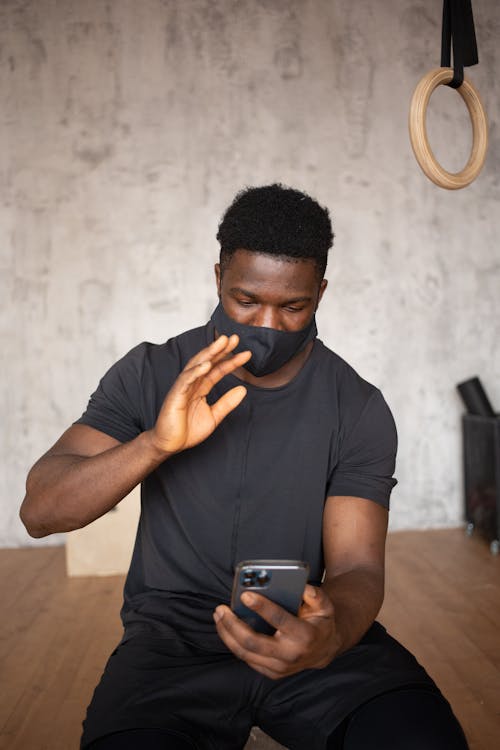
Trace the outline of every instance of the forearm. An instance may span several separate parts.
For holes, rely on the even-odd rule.
[[[358,642],[374,621],[383,603],[384,591],[384,572],[376,568],[362,567],[326,579],[321,586],[332,602],[335,610],[336,636],[338,640],[337,645],[337,654],[347,650]]]
[[[242,386],[236,386],[223,394],[215,403],[209,405],[205,397],[217,383],[250,359],[251,353],[247,351],[231,355],[238,343],[238,336],[229,337],[221,336],[190,359],[165,397],[153,429],[142,433],[132,441],[123,444],[102,432],[85,424],[74,424],[64,433],[46,455],[37,462],[28,475],[26,496],[20,510],[21,518],[31,536],[40,537],[85,526],[111,509],[132,489],[170,456],[197,445],[210,436],[222,420],[242,402],[247,390]]]
[[[25,498],[21,507],[20,516],[28,531],[33,537],[42,537],[53,533],[69,531],[85,526],[111,509],[153,470],[168,457],[154,446],[149,432],[144,432],[132,441],[121,444],[90,457],[67,454],[50,454],[43,457],[35,464],[28,475]]]

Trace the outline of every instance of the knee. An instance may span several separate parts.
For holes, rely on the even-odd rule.
[[[352,714],[347,724],[344,739],[343,750],[367,750],[371,748],[384,748],[384,750],[467,750],[468,745],[461,727],[447,702],[441,694],[422,689],[402,689],[380,695],[363,705]]]

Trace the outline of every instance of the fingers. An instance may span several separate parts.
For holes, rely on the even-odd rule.
[[[202,397],[206,396],[217,382],[247,362],[251,357],[251,351],[240,352],[228,358],[240,340],[237,335],[228,336],[221,336],[209,346],[197,353],[187,364],[179,376],[178,381],[179,393],[185,394],[195,383],[199,388],[198,395]],[[200,378],[204,379],[196,383]]]
[[[330,599],[320,587],[307,584],[303,594],[303,603],[299,611],[298,617],[291,614],[281,607],[264,596],[251,592],[245,592],[242,596],[242,602],[248,607],[257,613],[277,630],[293,637],[300,630],[300,619],[315,618],[321,617],[330,618],[334,616],[334,608]]]
[[[186,365],[185,370],[189,369],[207,360],[213,362],[225,356],[235,349],[239,341],[238,335],[234,334],[229,337],[222,335],[217,338],[208,346],[201,350],[190,359]]]
[[[212,413],[216,426],[218,426],[223,419],[240,404],[245,397],[247,392],[246,388],[243,386],[237,386],[227,392],[211,407]]]
[[[172,391],[176,390],[180,394],[184,395],[199,378],[205,376],[210,370],[212,366],[209,360],[204,361],[196,364],[189,368],[186,368],[181,372],[173,386]]]
[[[264,596],[255,593],[246,592],[242,594],[241,601],[248,607],[258,614],[275,629],[288,634],[296,632],[298,621],[296,617],[288,612],[280,606]]]
[[[327,595],[318,587],[308,586],[304,594],[304,607],[308,608],[310,616],[303,616],[301,611],[297,618],[263,596],[255,593],[245,592],[241,598],[242,602],[276,628],[273,636],[259,634],[236,616],[227,606],[221,605],[215,609],[214,617],[218,634],[231,651],[255,670],[273,679],[277,679],[300,671],[307,668],[320,668],[326,666],[338,651],[335,619],[333,615],[333,605]]]
[[[207,395],[210,391],[221,379],[246,363],[251,357],[251,351],[245,351],[234,355],[227,359],[220,361],[213,365],[199,385],[198,395],[203,397]]]
[[[215,609],[214,618],[218,633],[225,644],[237,657],[259,672],[273,679],[284,676],[289,670],[290,666],[283,648],[275,636],[269,636],[256,633],[252,628],[237,617],[228,607],[221,605]]]
[[[322,617],[332,618],[334,615],[334,607],[331,600],[321,588],[307,584],[304,591],[303,598],[303,603],[299,611],[299,617],[304,619]]]

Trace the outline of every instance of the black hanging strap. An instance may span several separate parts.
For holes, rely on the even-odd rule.
[[[454,72],[453,79],[448,85],[454,88],[458,88],[462,85],[464,77],[464,67],[471,66],[478,63],[478,55],[471,0],[444,0],[443,5],[441,60],[441,67],[451,67],[451,47],[453,41],[453,66]]]

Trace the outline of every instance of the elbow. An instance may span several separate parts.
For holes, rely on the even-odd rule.
[[[26,529],[28,533],[32,538],[39,539],[48,536],[53,532],[46,530],[40,527],[29,526],[25,524]]]
[[[52,499],[45,494],[37,483],[36,478],[36,464],[28,474],[26,485],[26,493],[19,511],[19,517],[29,535],[33,538],[39,539],[60,531],[60,529],[55,527],[54,520],[54,509]]]
[[[51,512],[40,502],[34,502],[27,493],[23,501],[19,513],[20,518],[28,533],[33,538],[42,538],[57,533],[63,533],[75,530],[87,525],[90,521],[72,517],[59,513],[55,513],[53,508]]]
[[[21,506],[19,513],[20,518],[29,535],[33,538],[42,538],[54,533],[54,530],[47,528],[37,513],[33,512],[28,496],[26,496]]]

